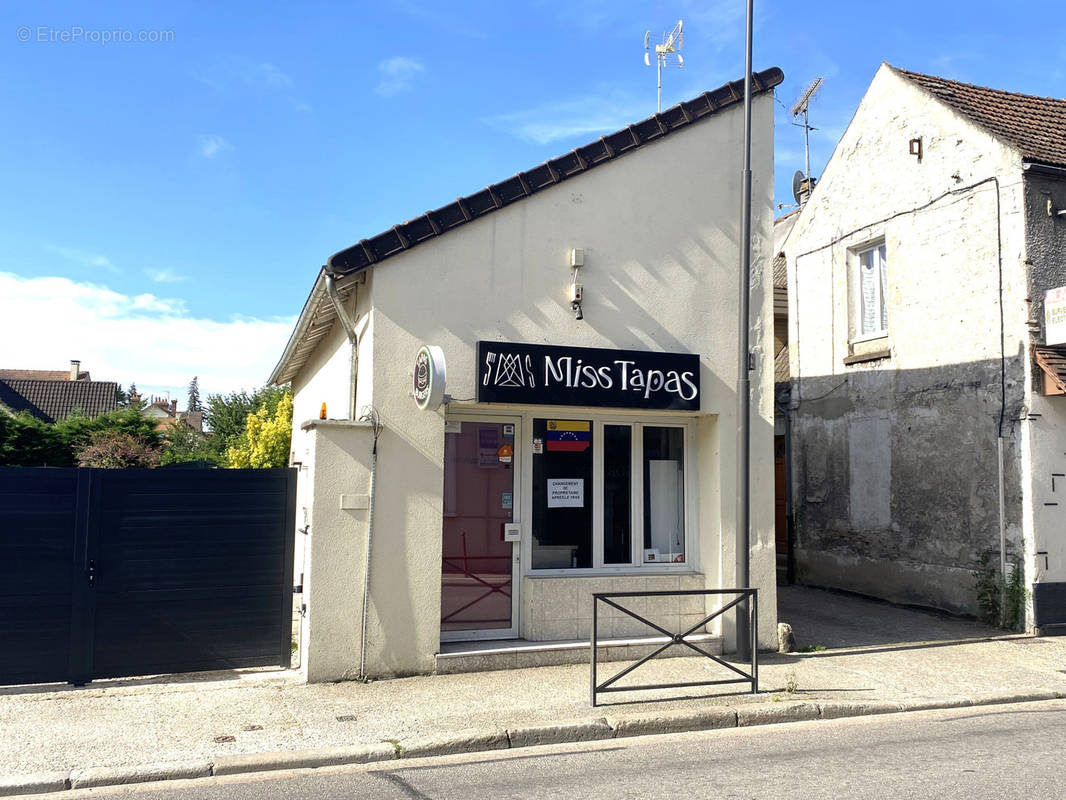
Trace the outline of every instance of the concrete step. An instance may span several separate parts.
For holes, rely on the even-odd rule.
[[[436,655],[436,671],[440,674],[448,674],[583,663],[589,663],[590,645],[588,640],[537,642],[522,640],[502,640],[481,642],[454,642],[442,643],[442,651]],[[664,637],[637,637],[627,638],[601,639],[598,643],[598,661],[634,661],[646,655],[668,640]],[[720,634],[691,634],[686,640],[715,655],[722,655],[723,643]],[[683,645],[674,645],[657,657],[661,658],[696,655],[693,650]]]

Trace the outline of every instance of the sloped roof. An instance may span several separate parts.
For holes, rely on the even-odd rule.
[[[19,380],[17,379],[56,381],[70,381],[70,370],[43,370],[21,369],[0,369],[0,380]],[[90,373],[86,371],[78,371],[78,381],[90,381]]]
[[[788,383],[790,379],[790,371],[789,350],[787,344],[778,350],[774,358],[774,380],[775,384]]]
[[[328,260],[328,268],[336,274],[347,274],[361,270],[466,223],[623,155],[743,100],[744,94],[743,79],[704,93],[693,100],[682,102],[646,119],[505,180],[491,185],[478,192],[458,199],[452,203],[395,226],[335,254]],[[777,67],[752,74],[753,95],[769,91],[783,81],[783,72]]]
[[[337,316],[324,289],[323,278],[326,269],[338,276],[354,275],[391,257],[476,219],[665,137],[674,131],[743,102],[744,82],[742,78],[707,92],[559,157],[467,196],[368,238],[331,256],[318,275],[284,351],[268,380],[268,384],[282,384],[293,379],[319,342],[332,328]],[[784,80],[783,72],[776,66],[752,75],[752,95],[769,92]],[[338,285],[341,300],[347,299],[350,287]]]
[[[11,379],[0,381],[0,404],[14,412],[25,410],[43,421],[51,423],[66,418],[75,410],[79,410],[90,418],[117,409],[117,383],[102,381],[76,381]]]
[[[787,289],[787,265],[786,258],[784,253],[778,253],[774,258],[772,264],[772,271],[773,287],[776,289]]]
[[[1017,149],[1025,159],[1057,166],[1066,166],[1066,100],[1028,95],[973,85],[892,67],[894,71],[935,96],[960,114]]]
[[[1038,346],[1034,345],[1032,349],[1035,360],[1038,365],[1060,392],[1066,394],[1066,346],[1061,345],[1055,346]]]

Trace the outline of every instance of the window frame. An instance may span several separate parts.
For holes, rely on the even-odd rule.
[[[889,338],[890,324],[888,312],[888,265],[887,246],[885,238],[881,237],[850,248],[848,252],[849,320],[849,345]],[[863,332],[862,280],[863,258],[867,253],[877,253],[878,264],[877,277],[877,295],[879,302],[879,312],[878,319],[884,319],[884,325],[878,329],[870,332]]]
[[[522,515],[522,574],[526,577],[574,577],[604,575],[637,575],[696,572],[698,563],[698,486],[696,480],[696,419],[690,415],[683,418],[625,414],[603,414],[599,409],[540,407],[524,414],[523,457],[532,458],[533,419],[561,418],[592,421],[593,444],[592,495],[594,499],[592,528],[593,548],[592,567],[582,568],[532,569],[533,528],[532,524],[533,465],[524,470],[523,507],[530,510]],[[643,562],[644,503],[643,430],[644,426],[680,428],[683,432],[684,543],[686,561],[681,563]],[[605,425],[622,425],[631,427],[630,564],[604,564],[604,461]]]

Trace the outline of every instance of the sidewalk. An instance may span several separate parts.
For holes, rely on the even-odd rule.
[[[131,768],[181,762],[180,777],[264,768],[349,762],[707,727],[720,727],[948,706],[1066,697],[1066,639],[1009,635],[974,623],[812,589],[780,588],[780,620],[793,624],[801,654],[760,654],[760,695],[745,694],[743,684],[687,690],[688,697],[677,699],[678,690],[602,695],[599,708],[590,708],[588,664],[355,683],[305,685],[291,672],[254,670],[161,678],[98,681],[88,686],[0,687],[0,786],[0,796],[18,791],[57,789],[74,786],[141,780],[154,776]],[[651,662],[631,676],[635,682],[672,682],[728,677],[707,659],[685,657]],[[601,680],[625,663],[601,665]]]

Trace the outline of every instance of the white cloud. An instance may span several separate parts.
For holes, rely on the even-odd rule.
[[[246,79],[249,83],[258,84],[274,88],[291,88],[294,83],[293,79],[270,62],[263,62],[250,66],[246,73]]]
[[[229,141],[222,137],[214,134],[205,134],[199,136],[197,141],[198,151],[201,156],[210,160],[222,152],[233,150],[233,146]]]
[[[577,137],[588,139],[598,134],[613,132],[653,114],[655,109],[653,104],[639,103],[629,97],[593,95],[560,101],[525,110],[485,118],[483,122],[497,129],[502,130],[523,140],[537,144],[546,144],[559,140]]]
[[[142,392],[169,393],[183,406],[186,388],[193,375],[198,376],[203,395],[261,386],[280,356],[296,319],[241,318],[223,321],[191,317],[181,299],[159,298],[151,294],[127,295],[97,284],[73,281],[62,277],[27,278],[0,271],[0,296],[5,298],[5,313],[0,316],[0,341],[8,342],[0,367],[58,369],[77,358],[96,380],[113,380],[127,386],[134,380]]]
[[[377,94],[388,97],[411,89],[415,78],[418,74],[424,71],[423,65],[418,61],[412,58],[404,56],[398,56],[380,62],[377,66],[380,78],[379,85],[374,89]]]
[[[266,89],[288,89],[294,87],[294,80],[271,62],[260,62],[241,57],[226,57],[208,66],[198,68],[190,72],[193,78],[203,84],[218,91],[228,90],[238,86]]]
[[[86,267],[105,269],[112,272],[121,271],[105,256],[73,248],[50,245],[45,245],[45,250],[61,256],[70,261]]]
[[[158,269],[147,268],[142,271],[153,281],[159,283],[178,283],[186,280],[186,277],[166,268]]]

